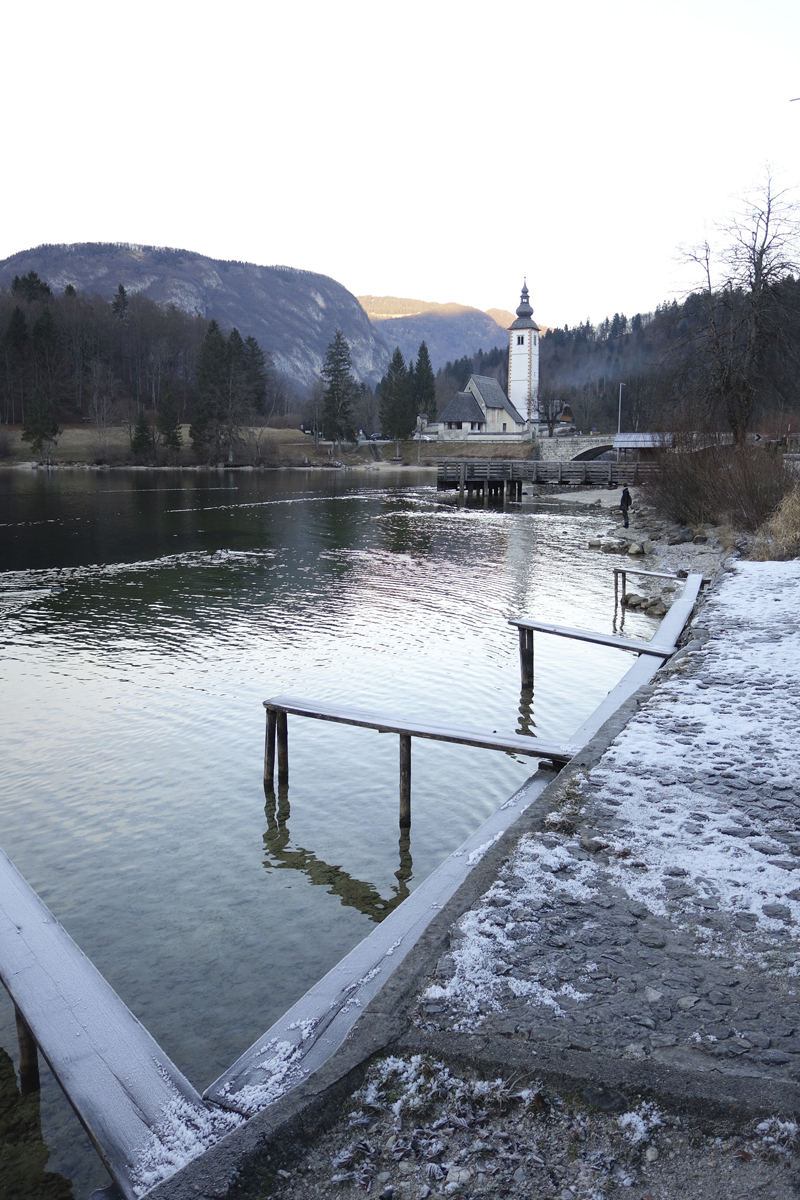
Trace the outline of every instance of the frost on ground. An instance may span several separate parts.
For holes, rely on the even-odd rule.
[[[595,1200],[618,1193],[632,1200],[672,1200],[683,1195],[694,1200],[742,1200],[755,1194],[787,1200],[796,1196],[796,1125],[776,1118],[739,1127],[691,1122],[646,1101],[600,1087],[562,1098],[530,1080],[524,1087],[501,1078],[486,1080],[455,1072],[435,1058],[419,1055],[388,1058],[373,1064],[363,1087],[353,1095],[337,1125],[307,1150],[272,1159],[259,1185],[248,1194],[286,1200],[369,1195],[384,1200],[469,1200],[473,1197],[505,1196],[528,1200]]]
[[[708,1067],[708,1057],[726,1061],[725,1070],[800,1079],[800,1022],[797,937],[800,926],[800,797],[796,776],[800,741],[800,563],[738,563],[696,616],[686,651],[668,666],[664,678],[588,775],[575,774],[561,788],[557,807],[545,819],[541,831],[522,838],[500,877],[451,932],[451,945],[421,997],[418,1024],[422,1029],[472,1032],[478,1029],[581,1050]]]

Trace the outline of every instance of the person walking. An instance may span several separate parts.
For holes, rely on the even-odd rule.
[[[624,528],[629,528],[629,520],[628,513],[632,503],[632,499],[627,486],[624,486],[621,497],[619,506],[622,512],[623,518]]]

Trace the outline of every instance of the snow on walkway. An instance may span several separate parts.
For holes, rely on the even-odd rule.
[[[573,775],[541,832],[524,837],[502,875],[452,932],[451,951],[439,961],[435,979],[422,996],[419,1022],[432,1031],[484,1029],[589,1051],[697,1065],[726,1058],[725,1070],[763,1074],[766,1065],[782,1078],[800,1078],[800,1014],[797,973],[800,909],[800,563],[737,563],[697,614],[688,653],[673,660],[657,688],[587,776]]]

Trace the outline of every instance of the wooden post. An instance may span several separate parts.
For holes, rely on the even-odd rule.
[[[621,599],[624,604],[625,595],[627,587],[626,573],[623,569],[621,572],[622,591],[622,595]]]
[[[534,631],[519,627],[519,645],[521,676],[521,685],[523,689],[532,688],[534,680]]]
[[[40,1085],[37,1044],[29,1027],[22,1013],[15,1005],[15,1014],[18,1039],[20,1070],[20,1084],[21,1094],[25,1096],[40,1091]]]
[[[463,503],[464,497],[466,464],[463,460],[459,465],[459,500]]]
[[[264,778],[265,789],[272,790],[274,786],[276,723],[277,714],[275,709],[268,708],[265,743]]]
[[[287,784],[289,780],[288,751],[288,725],[286,712],[277,711],[277,746],[278,768],[278,784]]]
[[[401,829],[409,829],[411,824],[411,736],[406,734],[400,734],[399,741],[400,776],[399,791],[400,803],[399,824]]]
[[[617,611],[618,601],[619,570],[620,569],[614,567],[614,586],[615,608],[615,616]]]

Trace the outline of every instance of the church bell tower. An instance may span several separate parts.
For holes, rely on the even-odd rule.
[[[525,416],[528,421],[536,421],[538,417],[539,351],[539,328],[532,318],[533,310],[529,302],[528,287],[524,281],[519,306],[516,311],[516,319],[510,327],[508,386],[508,398],[521,415]]]

